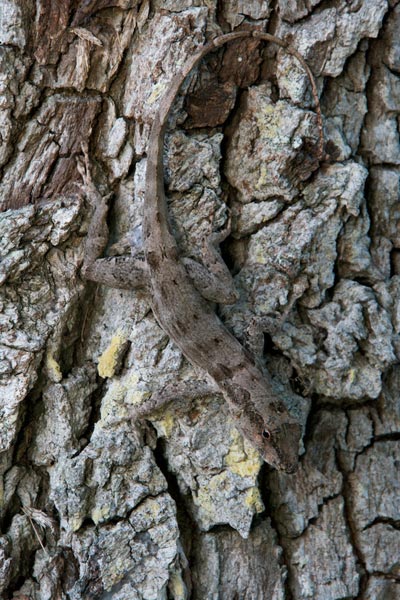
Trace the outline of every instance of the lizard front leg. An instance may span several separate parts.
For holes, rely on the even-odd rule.
[[[133,256],[125,256],[100,258],[108,242],[109,232],[107,223],[108,201],[110,195],[102,196],[94,184],[91,174],[87,146],[82,146],[84,159],[78,159],[78,169],[83,181],[81,187],[94,211],[89,227],[84,250],[84,257],[81,271],[83,276],[87,279],[113,287],[131,289],[146,287],[148,279],[147,269],[145,261]]]
[[[227,238],[231,231],[230,218],[223,230],[213,233],[203,240],[201,251],[202,255],[202,264],[190,258],[182,258],[184,264],[187,272],[196,288],[207,300],[221,304],[234,304],[238,299],[238,294],[235,289],[231,273],[222,258],[218,250],[219,244]]]

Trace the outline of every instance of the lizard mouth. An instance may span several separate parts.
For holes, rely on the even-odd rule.
[[[294,474],[298,469],[298,463],[293,463],[286,466],[281,467],[281,470],[287,474]]]

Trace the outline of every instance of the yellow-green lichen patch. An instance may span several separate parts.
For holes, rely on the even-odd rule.
[[[247,476],[250,471],[249,464],[243,470],[245,477],[241,477],[230,468],[226,468],[222,471],[211,476],[197,478],[196,482],[198,486],[197,491],[193,490],[193,502],[197,520],[201,528],[207,530],[214,525],[226,523],[233,527],[244,537],[248,535],[254,514],[262,512],[264,508],[256,483],[256,475],[254,470],[251,477]],[[234,448],[230,454],[234,466],[247,461],[245,459],[238,462],[233,458],[236,453]]]
[[[161,420],[157,420],[157,426],[158,434],[163,437],[169,438],[171,435],[175,425],[175,420],[172,412],[167,412]]]
[[[133,373],[125,377],[115,378],[110,382],[109,387],[102,401],[101,410],[101,421],[105,420],[109,417],[119,419],[128,418],[132,411],[132,406],[139,405],[151,396],[151,392],[147,390],[140,390],[137,386],[140,379],[138,373]]]
[[[122,418],[126,417],[127,410],[124,402],[126,395],[126,387],[120,381],[113,381],[112,384],[105,395],[102,401],[100,414],[102,422],[111,416]],[[100,424],[97,422],[96,426]]]
[[[270,173],[264,163],[262,163],[260,167],[258,181],[257,181],[255,186],[257,190],[259,190],[263,188],[266,184],[268,184],[270,177]]]
[[[283,108],[281,104],[277,103],[276,105],[265,105],[262,110],[256,114],[256,121],[259,132],[259,137],[269,139],[269,140],[279,138],[282,132],[282,126]]]
[[[252,253],[252,260],[256,262],[257,264],[261,265],[265,265],[269,263],[270,259],[266,250],[260,243],[257,243]]]
[[[225,463],[232,472],[242,477],[250,477],[255,480],[262,464],[262,460],[260,456],[240,434],[235,428],[231,433],[232,441],[228,454],[225,457]]]
[[[350,368],[350,369],[348,372],[348,380],[350,384],[353,384],[356,378],[357,374],[356,369],[352,368]]]
[[[136,513],[141,515],[141,518],[145,520],[149,524],[149,529],[155,524],[159,522],[163,519],[163,512],[165,509],[162,499],[148,497],[140,505],[140,507],[135,509]],[[152,533],[149,531],[150,535]]]
[[[63,377],[59,363],[55,359],[52,353],[48,352],[46,356],[46,366],[47,372],[51,381],[58,383],[62,380]]]
[[[246,491],[245,500],[245,504],[252,510],[256,513],[260,513],[264,511],[264,505],[262,501],[259,489],[256,487],[251,487]]]
[[[96,507],[92,510],[91,515],[93,521],[96,525],[106,520],[110,517],[110,507],[108,506],[100,506]]]
[[[109,345],[99,358],[98,365],[98,372],[101,377],[105,378],[109,378],[114,376],[117,367],[121,358],[122,353],[125,351],[127,340],[125,336],[121,332],[117,332],[112,338]]]
[[[227,471],[224,471],[214,476],[206,483],[199,488],[197,493],[194,497],[195,504],[200,507],[203,513],[212,520],[216,515],[219,509],[219,508],[216,504],[215,500],[219,495],[220,490],[231,487],[231,483],[229,480],[229,475]]]
[[[83,516],[78,516],[78,515],[71,518],[70,518],[69,522],[70,528],[72,532],[75,532],[79,530],[83,522]]]
[[[139,381],[139,375],[136,373],[132,373],[126,381],[127,394],[126,399],[127,404],[132,405],[139,405],[146,400],[151,396],[151,392],[147,390],[142,390],[138,389],[137,385]]]
[[[264,508],[258,488],[254,485],[244,491],[238,483],[237,478],[228,469],[210,478],[210,480],[201,484],[196,494],[193,495],[193,500],[196,507],[199,521],[203,527],[207,528],[218,523],[228,523],[244,534],[246,534],[253,515],[262,512]]]

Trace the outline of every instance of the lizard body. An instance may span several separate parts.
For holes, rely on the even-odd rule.
[[[220,36],[203,47],[186,62],[174,78],[153,122],[148,146],[145,197],[143,219],[144,248],[151,307],[158,322],[192,364],[204,370],[224,396],[238,429],[262,455],[265,461],[276,468],[291,473],[297,469],[300,426],[273,391],[270,380],[255,364],[250,354],[227,329],[215,313],[212,304],[196,289],[184,263],[180,258],[176,242],[170,230],[164,189],[163,160],[164,135],[170,110],[182,83],[193,67],[210,51],[232,40],[245,37],[255,37],[277,43],[299,59],[309,75],[317,105],[318,124],[320,132],[319,154],[322,155],[322,124],[315,84],[310,71],[303,58],[282,40],[258,31],[242,31]],[[85,275],[100,282],[100,277],[94,275],[93,256],[99,257],[99,248],[104,246],[103,238],[93,235],[93,240],[102,238],[90,260],[86,260]],[[110,275],[102,279],[110,283]]]

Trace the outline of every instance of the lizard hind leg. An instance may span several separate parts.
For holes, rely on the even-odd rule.
[[[157,412],[169,403],[174,402],[174,407],[178,404],[188,404],[189,401],[208,396],[213,394],[220,393],[219,389],[211,383],[204,381],[198,381],[185,381],[169,383],[161,390],[154,391],[152,396],[135,407],[131,415],[132,419],[136,420],[140,420],[145,418],[153,413]]]

